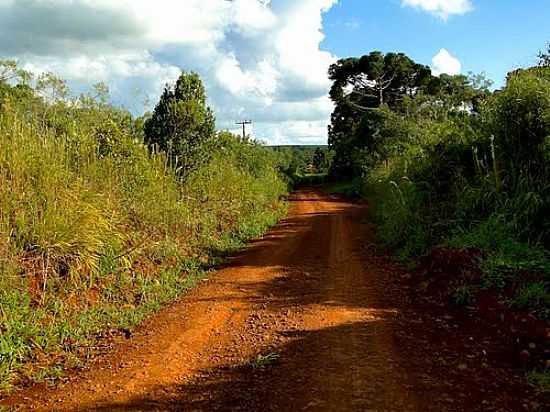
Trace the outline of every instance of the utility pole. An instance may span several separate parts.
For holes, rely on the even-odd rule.
[[[242,125],[243,135],[243,141],[246,140],[246,125],[248,125],[252,124],[252,121],[250,120],[243,120],[245,121],[237,122],[235,123],[238,125]]]

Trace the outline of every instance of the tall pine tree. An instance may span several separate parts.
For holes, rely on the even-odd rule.
[[[208,159],[208,151],[205,146],[215,135],[215,120],[212,110],[206,105],[206,93],[202,82],[198,74],[183,72],[174,85],[167,85],[151,117],[145,122],[145,142],[155,150],[160,150],[167,153],[172,164],[184,178],[191,172]]]

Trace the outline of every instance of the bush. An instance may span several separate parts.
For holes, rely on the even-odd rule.
[[[535,386],[539,391],[544,392],[550,392],[550,369],[539,371],[534,370],[527,373],[527,379],[531,385]]]
[[[336,105],[331,128],[331,139],[337,165],[362,180],[373,209],[380,239],[395,251],[400,260],[411,263],[435,246],[480,249],[481,287],[498,289],[499,293],[511,295],[510,303],[516,307],[533,311],[543,317],[547,317],[547,281],[550,270],[550,226],[547,218],[550,212],[550,139],[550,68],[544,66],[510,72],[505,88],[492,93],[488,89],[488,83],[480,77],[448,76],[431,77],[426,88],[408,94],[402,90],[399,98],[368,106],[361,88],[369,85],[356,84],[356,93],[347,94],[342,85],[355,81],[344,69],[356,60],[341,60],[332,70],[343,69],[342,74],[348,83],[335,81],[331,94]],[[468,284],[456,290],[451,297],[456,304],[466,304],[470,299]]]
[[[483,114],[486,120],[489,132],[494,135],[498,153],[504,168],[503,172],[510,185],[516,181],[515,177],[519,176],[519,172],[525,171],[529,174],[538,174],[537,168],[541,167],[546,168],[544,164],[547,141],[550,134],[550,68],[534,68],[525,70],[519,70],[509,75],[506,87],[489,100],[485,106]]]
[[[378,224],[377,235],[389,247],[396,249],[400,258],[405,261],[423,255],[431,243],[432,232],[430,228],[431,224],[431,215],[427,214],[425,210],[426,200],[426,192],[418,189],[418,187],[406,178],[398,182],[394,181],[371,183],[368,189],[373,199],[374,216]]]

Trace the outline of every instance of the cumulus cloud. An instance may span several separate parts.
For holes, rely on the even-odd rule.
[[[463,15],[473,10],[473,3],[469,0],[402,0],[402,5],[416,8],[430,13],[446,21],[450,15]]]
[[[460,74],[462,67],[461,62],[455,57],[450,54],[447,50],[443,48],[432,58],[432,69],[433,73],[437,76],[444,73],[444,74],[455,75]]]
[[[197,71],[203,78],[218,119],[218,127],[233,129],[235,121],[248,117],[257,122],[254,129],[257,137],[275,141],[322,142],[326,137],[326,128],[332,107],[327,97],[328,88],[327,69],[336,57],[319,49],[323,38],[322,17],[338,0],[188,0],[184,1],[162,0],[47,0],[0,0],[0,58],[16,58],[28,69],[35,71],[52,71],[67,79],[77,89],[98,81],[106,81],[110,86],[115,100],[136,112],[143,110],[142,100],[146,97],[155,102],[164,84],[177,78],[180,69]]]

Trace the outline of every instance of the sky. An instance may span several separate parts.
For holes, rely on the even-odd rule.
[[[216,114],[218,128],[239,131],[236,121],[253,120],[247,132],[269,144],[325,144],[332,105],[327,95],[331,84],[327,77],[328,67],[339,58],[364,55],[374,50],[404,52],[416,61],[431,66],[435,74],[484,73],[501,87],[508,71],[533,64],[537,54],[550,39],[550,0],[178,0],[0,0],[0,58],[16,59],[21,66],[36,73],[50,71],[67,80],[74,91],[83,91],[100,80],[110,87],[113,103],[127,108],[137,115],[153,108],[165,84],[176,80],[182,70],[195,71],[201,75],[209,96],[209,102]]]

